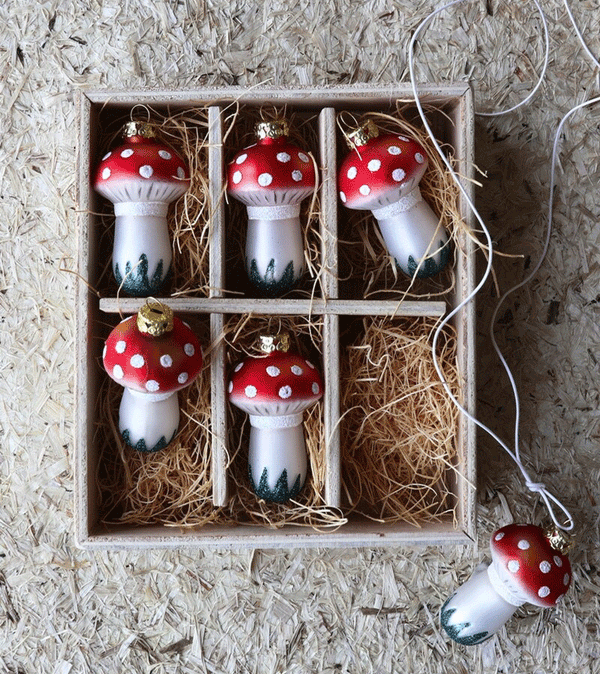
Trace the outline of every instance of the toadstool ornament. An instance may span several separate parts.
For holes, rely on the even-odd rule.
[[[381,135],[375,124],[370,120],[347,136],[351,151],[343,161],[338,174],[338,183],[340,198],[347,208],[359,210],[371,210],[378,223],[389,254],[393,257],[398,268],[410,277],[429,277],[438,273],[446,265],[449,255],[448,237],[438,218],[421,196],[419,183],[428,165],[427,155],[420,144],[406,136],[389,134]]]
[[[179,424],[179,407],[177,391],[189,385],[200,372],[202,365],[202,351],[200,343],[188,325],[175,316],[169,307],[157,301],[148,301],[137,314],[126,319],[113,329],[106,341],[103,354],[104,367],[111,378],[125,387],[119,410],[119,429],[126,443],[139,451],[154,452],[164,448],[175,438]]]
[[[304,273],[304,254],[302,230],[299,216],[301,201],[314,192],[316,185],[316,175],[313,162],[310,156],[291,143],[288,138],[289,128],[285,120],[258,123],[255,128],[258,142],[238,153],[228,167],[228,193],[247,206],[248,220],[245,255],[247,273],[252,284],[262,295],[270,297],[278,296],[291,290]]]
[[[266,355],[259,357],[250,357],[236,365],[229,383],[229,401],[250,415],[249,472],[251,486],[260,499],[281,503],[297,496],[305,481],[307,470],[307,458],[302,421],[304,411],[320,399],[323,393],[323,381],[318,371],[312,363],[296,353],[290,352],[288,335],[284,333],[275,337],[262,337],[262,349]]]
[[[545,532],[539,526],[512,524],[495,531],[490,542],[492,561],[490,566],[480,565],[469,579],[446,601],[441,610],[441,624],[450,637],[459,644],[472,645],[480,643],[495,634],[520,606],[527,602],[542,607],[550,607],[559,602],[567,591],[571,581],[571,566],[566,554],[571,544],[564,533],[558,529]]]
[[[130,296],[143,297],[159,294],[172,277],[172,250],[167,221],[168,205],[186,192],[190,184],[189,172],[183,160],[172,148],[157,141],[153,127],[149,123],[131,122],[124,126],[122,135],[127,141],[104,156],[97,170],[94,182],[95,190],[113,203],[116,217],[112,263],[115,279]]]

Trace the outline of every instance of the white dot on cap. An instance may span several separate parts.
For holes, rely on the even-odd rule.
[[[315,369],[315,367],[312,363],[307,360],[305,360],[306,365],[312,369]]]
[[[112,152],[108,151],[110,152],[106,153],[102,159],[102,161],[106,160],[107,159],[111,156]]]
[[[563,563],[561,558],[558,556],[554,556],[553,560],[556,565],[556,566],[561,567]]]
[[[523,539],[519,541],[517,545],[519,549],[524,550],[526,550],[530,548],[530,544],[527,540]]]
[[[516,560],[510,560],[507,565],[508,569],[511,573],[516,573],[520,570],[520,565],[518,561]]]
[[[281,398],[285,399],[289,398],[292,394],[292,390],[290,386],[284,386],[279,389],[278,394]]]
[[[370,194],[371,190],[369,186],[367,185],[363,185],[359,188],[359,192],[363,195],[366,196]]]
[[[408,137],[401,135],[398,136],[399,140],[400,140],[404,142],[410,142],[410,139]]]
[[[180,166],[180,167],[177,168],[177,174],[178,178],[183,179],[185,178],[185,172],[184,168]]]
[[[104,168],[101,175],[102,179],[106,180],[107,179],[110,177],[111,173],[111,172],[110,168],[106,167],[107,168]]]
[[[403,180],[405,178],[406,174],[404,170],[400,168],[396,169],[392,172],[392,177],[394,181],[399,182]]]
[[[570,578],[569,574],[565,574],[563,579],[563,583],[566,587],[569,584]]]
[[[135,355],[131,357],[130,362],[131,366],[137,369],[138,369],[144,366],[145,362],[144,357],[140,354],[135,354]]]
[[[544,598],[550,595],[550,588],[547,586],[542,586],[538,591],[538,595],[540,598]]]
[[[187,382],[189,376],[187,372],[181,372],[178,376],[178,382],[181,384],[183,384]]]
[[[424,163],[425,159],[423,155],[422,154],[417,152],[416,154],[415,152],[415,160],[419,163]]]
[[[381,161],[377,159],[373,159],[368,162],[368,167],[369,171],[374,172],[378,171],[381,167]]]
[[[505,535],[505,533],[504,532],[501,532],[497,533],[495,537],[494,537],[496,541],[499,541],[503,539]]]
[[[388,148],[388,153],[392,155],[397,155],[401,154],[401,149],[397,146],[393,145]]]
[[[235,372],[239,372],[245,363],[241,362],[237,364],[234,369]]]
[[[139,174],[144,178],[148,179],[153,175],[154,171],[151,165],[144,165],[139,168]]]
[[[158,152],[159,156],[163,159],[168,160],[172,159],[172,154],[169,152],[165,150],[159,150]]]
[[[131,157],[134,153],[134,150],[130,148],[126,149],[121,152],[121,157],[123,158],[127,158]]]
[[[319,393],[320,389],[319,385],[317,382],[313,382],[311,389],[312,389],[313,394],[317,395]]]
[[[170,355],[167,354],[163,354],[160,359],[160,363],[163,367],[167,368],[172,366],[173,362],[173,361]]]
[[[340,198],[343,203],[346,203],[347,199],[345,193],[341,191],[340,194]]]
[[[302,375],[304,373],[303,372],[302,368],[296,365],[293,365],[291,368],[292,373],[298,376]]]
[[[233,389],[233,383],[234,382],[230,381],[228,387],[228,392],[231,393]]]
[[[246,396],[250,398],[254,398],[257,394],[257,390],[255,386],[249,385],[245,387],[244,391]]]
[[[291,156],[286,152],[281,152],[276,155],[276,157],[279,162],[286,163],[290,161],[291,160]]]
[[[304,153],[300,152],[298,155],[299,158],[302,162],[307,163],[310,161],[309,156]]]
[[[186,343],[184,346],[184,351],[186,355],[190,357],[194,355],[195,353],[195,347],[190,343]]]
[[[552,567],[551,568],[551,564],[547,561],[542,561],[539,566],[541,572],[545,574],[550,572]]]
[[[268,366],[266,369],[267,374],[272,377],[276,377],[279,376],[280,372],[279,368],[275,366]]]
[[[120,354],[121,354],[125,351],[126,347],[126,343],[124,340],[120,340],[116,343],[115,347],[115,351]]]
[[[146,389],[150,392],[154,392],[158,391],[160,387],[158,382],[155,380],[148,380],[145,385]]]
[[[294,181],[298,182],[302,180],[303,176],[302,172],[298,170],[296,170],[292,172],[292,177]]]
[[[234,184],[238,184],[241,182],[242,178],[242,173],[239,171],[237,171],[233,174],[232,179],[234,183]]]
[[[116,364],[113,368],[113,376],[117,379],[122,379],[124,375],[124,373],[122,367]]]
[[[357,169],[355,166],[351,166],[348,170],[347,173],[347,177],[352,180],[353,179],[357,176]]]
[[[236,164],[240,165],[241,164],[246,160],[248,155],[245,153],[240,155],[236,158]]]
[[[273,176],[271,174],[267,173],[263,173],[259,175],[258,180],[258,184],[263,187],[267,187],[271,184],[273,180]]]

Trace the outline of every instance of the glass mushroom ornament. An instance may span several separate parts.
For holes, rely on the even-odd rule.
[[[257,143],[240,151],[228,166],[228,194],[246,205],[248,218],[245,252],[245,263],[250,282],[262,296],[272,297],[281,295],[292,289],[304,274],[304,249],[300,214],[301,202],[315,191],[316,183],[316,174],[312,158],[289,141],[289,127],[286,120],[258,123],[255,128]]]
[[[122,321],[111,332],[105,343],[103,355],[103,364],[110,377],[125,388],[119,410],[119,429],[126,443],[139,451],[152,452],[165,448],[176,436],[179,425],[179,404],[177,391],[191,384],[201,370],[203,361],[201,345],[189,326],[173,314],[172,310],[164,304],[154,301],[145,304],[137,314]]]
[[[372,121],[368,121],[347,135],[347,141],[351,150],[342,163],[338,173],[338,184],[340,199],[347,208],[358,210],[370,210],[377,221],[388,251],[401,271],[411,277],[430,277],[435,275],[446,265],[449,255],[448,236],[435,213],[423,199],[419,187],[419,183],[428,165],[427,153],[420,144],[404,135],[380,134],[379,129]]]
[[[481,643],[496,633],[521,605],[529,603],[542,607],[551,607],[557,604],[568,590],[571,580],[571,567],[567,553],[571,543],[560,529],[546,531],[535,525],[511,524],[496,531],[492,536],[490,543],[492,562],[489,566],[483,564],[478,567],[470,578],[446,601],[441,610],[441,624],[449,636],[458,643],[468,645]]]
[[[188,190],[190,184],[189,171],[183,159],[172,148],[156,140],[154,128],[151,124],[142,122],[129,122],[123,127],[122,134],[125,142],[105,155],[97,169],[94,181],[95,190],[113,203],[116,217],[112,261],[114,277],[127,294],[137,297],[145,297],[159,294],[168,284],[172,275],[172,249],[167,220],[168,206]]]
[[[287,334],[281,334],[276,337],[268,336],[261,337],[261,348],[263,356],[249,357],[235,366],[228,388],[230,402],[248,414],[250,422],[249,457],[249,476],[252,489],[258,497],[267,501],[283,503],[297,496],[305,482],[307,470],[307,456],[304,437],[303,412],[323,396],[323,381],[315,366],[300,355],[289,350],[289,338]]]

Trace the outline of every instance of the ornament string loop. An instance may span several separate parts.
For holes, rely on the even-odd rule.
[[[492,430],[469,413],[452,393],[445,379],[436,355],[438,340],[445,325],[467,304],[476,296],[486,282],[491,272],[494,252],[492,239],[488,229],[462,182],[438,143],[424,113],[417,88],[414,67],[414,52],[415,46],[422,32],[433,18],[447,9],[465,0],[453,0],[429,14],[419,25],[413,35],[409,46],[408,61],[411,84],[416,105],[422,122],[437,152],[452,176],[470,209],[480,226],[487,245],[487,263],[482,278],[470,294],[465,298],[439,323],[432,341],[433,362],[440,380],[448,396],[465,417],[490,435],[509,455],[518,466],[522,474],[527,488],[542,499],[555,526],[564,531],[571,531],[574,527],[574,520],[570,512],[553,494],[548,491],[543,483],[533,481],[527,472],[521,460],[519,445],[520,403],[515,381],[507,362],[499,348],[494,335],[494,327],[499,308],[509,295],[529,282],[536,275],[544,260],[549,246],[552,226],[555,168],[557,162],[558,146],[564,124],[572,114],[584,107],[600,101],[600,96],[571,108],[562,119],[558,126],[554,139],[551,164],[550,191],[548,203],[548,215],[545,242],[541,256],[534,268],[525,279],[508,290],[500,299],[493,313],[489,327],[492,344],[496,353],[501,361],[509,379],[515,400],[515,423],[514,452]],[[549,60],[549,39],[547,21],[538,0],[533,0],[542,22],[545,45],[544,65],[537,83],[527,97],[507,110],[490,113],[475,113],[481,116],[493,117],[509,113],[526,104],[535,94],[543,81]],[[563,522],[559,521],[555,508],[561,511],[565,518]],[[569,13],[578,36],[583,43],[582,37],[577,28],[570,12]],[[599,63],[592,55],[594,62]]]

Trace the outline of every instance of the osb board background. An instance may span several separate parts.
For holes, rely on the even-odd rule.
[[[522,437],[529,468],[571,507],[579,525],[572,590],[559,610],[521,609],[500,634],[483,645],[469,649],[451,644],[439,630],[437,614],[447,594],[484,559],[490,530],[514,519],[544,519],[537,497],[526,494],[514,468],[486,436],[479,439],[479,549],[475,556],[462,550],[326,550],[241,553],[217,552],[83,553],[74,547],[72,510],[73,306],[75,277],[61,269],[75,266],[75,90],[81,87],[188,88],[211,84],[327,84],[361,82],[389,83],[407,80],[406,48],[412,31],[435,4],[429,0],[352,2],[345,0],[250,3],[226,0],[141,3],[7,0],[0,4],[0,175],[2,183],[0,198],[0,672],[66,674],[84,672],[243,672],[252,673],[517,672],[600,672],[598,437],[599,319],[600,108],[579,113],[566,130],[556,200],[555,227],[547,259],[535,281],[512,298],[501,313],[498,337],[516,374],[523,401]],[[483,174],[477,200],[500,251],[526,256],[497,262],[497,274],[503,290],[522,273],[541,251],[552,132],[569,107],[598,91],[597,75],[576,41],[560,0],[543,0],[551,29],[551,54],[547,80],[531,104],[502,118],[478,119],[476,161]],[[417,70],[420,81],[471,81],[479,111],[512,105],[529,91],[542,63],[541,30],[531,2],[474,1],[451,10],[433,25]],[[513,411],[509,389],[485,334],[494,292],[489,284],[478,302],[479,415],[510,442]],[[594,53],[600,54],[599,0],[582,0],[573,8]]]

